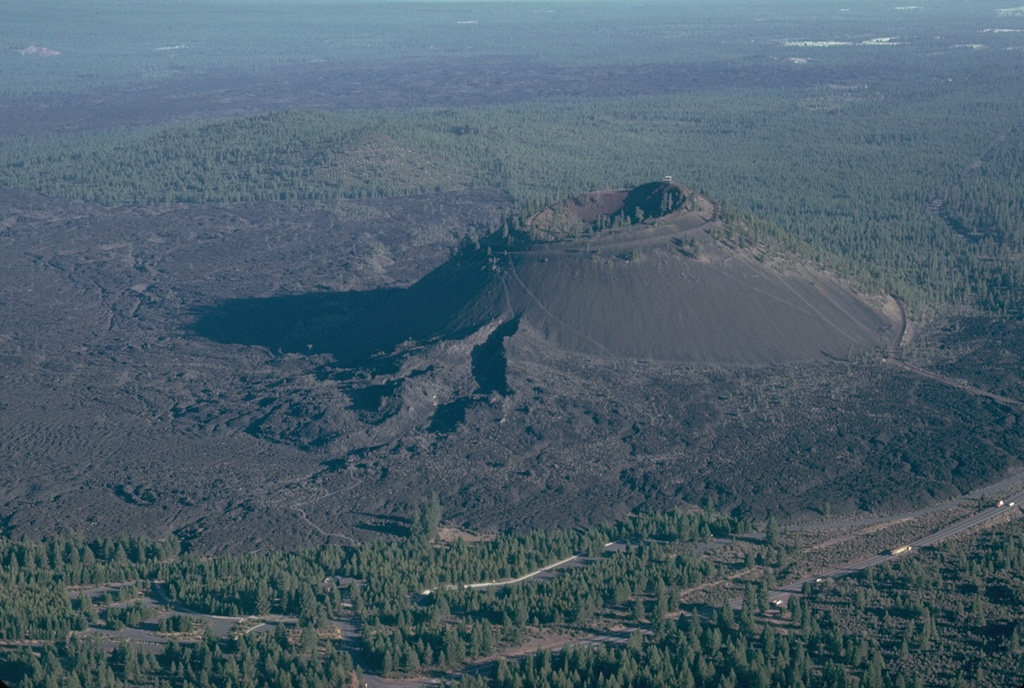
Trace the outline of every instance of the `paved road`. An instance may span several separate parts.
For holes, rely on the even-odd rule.
[[[1009,488],[1024,481],[1024,471],[1020,471],[998,482],[977,489],[970,493],[955,498],[913,511],[884,516],[875,516],[845,521],[839,520],[830,520],[819,522],[785,526],[785,531],[805,531],[830,530],[846,527],[862,527],[894,522],[910,519],[937,512],[946,510],[952,507],[977,501],[989,494]]]
[[[541,567],[519,577],[492,581],[463,584],[449,584],[441,587],[448,589],[481,589],[495,587],[501,587],[516,584],[536,577],[545,572],[550,571],[587,558],[586,554],[580,553]],[[621,543],[608,542],[604,546],[605,552]],[[429,595],[434,593],[438,588],[432,588],[421,591],[421,595]]]
[[[542,573],[568,564],[580,559],[585,555],[574,555],[537,569],[522,576],[516,578],[464,584],[449,584],[441,587],[445,589],[482,589],[494,587],[501,587],[518,583],[528,580],[537,576]],[[432,595],[438,588],[430,588],[421,592],[422,595]]]
[[[780,599],[784,601],[791,595],[801,591],[805,583],[814,583],[819,579],[843,577],[867,568],[905,555],[917,549],[939,543],[955,535],[980,525],[992,519],[1018,509],[1024,504],[1024,490],[1004,500],[1004,505],[1000,507],[993,505],[940,530],[908,543],[893,543],[894,547],[907,545],[912,549],[900,554],[883,553],[837,566],[775,589],[771,593],[772,599]]]

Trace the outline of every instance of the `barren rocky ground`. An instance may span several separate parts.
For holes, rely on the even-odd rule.
[[[408,514],[433,490],[441,497],[446,522],[479,530],[519,526],[575,526],[641,509],[709,501],[742,514],[802,516],[830,506],[834,512],[893,509],[953,495],[1019,466],[1019,410],[883,363],[868,351],[850,360],[782,360],[743,365],[606,356],[562,346],[529,319],[492,321],[477,329],[398,344],[393,351],[369,352],[362,363],[340,359],[346,322],[386,303],[447,259],[462,237],[496,226],[509,201],[497,191],[483,189],[405,198],[324,204],[252,204],[107,208],[3,191],[0,361],[1,514],[5,533],[177,533],[202,552],[299,545],[403,531]]]
[[[222,529],[217,545],[233,540],[243,549],[268,537],[267,517],[275,523],[295,521],[277,536],[278,541],[309,542],[316,537],[292,510],[263,506],[282,484],[315,469],[323,457],[249,434],[247,421],[222,401],[251,395],[250,381],[259,377],[272,386],[304,383],[316,358],[281,356],[257,348],[217,345],[188,332],[197,310],[231,297],[358,288],[403,282],[445,257],[458,234],[494,222],[506,199],[497,192],[482,190],[460,194],[300,208],[283,204],[109,208],[49,199],[36,194],[4,191],[0,221],[0,253],[3,259],[0,408],[4,479],[1,483],[4,523],[16,532],[82,531],[86,533],[142,530],[155,535],[183,528],[199,534],[210,520],[232,524],[230,537]]]

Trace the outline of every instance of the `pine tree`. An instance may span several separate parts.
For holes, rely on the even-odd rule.
[[[423,519],[424,529],[425,535],[428,540],[434,540],[438,537],[440,524],[442,513],[439,498],[436,492],[432,492],[424,512]]]

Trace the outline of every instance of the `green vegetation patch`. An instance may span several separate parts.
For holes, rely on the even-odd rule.
[[[825,619],[839,638],[870,637],[891,680],[899,676],[917,676],[919,685],[970,686],[974,687],[1018,685],[1024,677],[1024,650],[1021,645],[1024,623],[1020,611],[1024,602],[1024,584],[1018,575],[1024,563],[1024,527],[1019,520],[997,526],[998,530],[972,535],[888,564],[866,570],[856,576],[824,586],[808,597],[807,606],[814,618]],[[840,648],[857,656],[857,649],[844,642]],[[857,659],[863,664],[866,660],[861,653]]]
[[[441,676],[479,662],[484,669],[448,676],[460,688],[586,686],[828,687],[900,688],[930,685],[989,686],[1017,685],[1024,673],[1019,606],[1024,603],[1024,589],[1015,573],[1024,563],[1024,527],[1019,519],[933,549],[927,548],[844,579],[809,584],[785,606],[774,603],[773,592],[796,554],[772,519],[763,536],[750,533],[751,524],[706,512],[671,512],[645,515],[575,533],[537,531],[469,544],[437,540],[437,503],[417,514],[409,537],[350,548],[334,545],[291,553],[207,558],[179,554],[177,541],[114,540],[0,541],[3,640],[27,641],[0,649],[0,672],[23,686],[338,686],[358,677],[352,657],[339,646],[339,622],[359,633],[365,670],[388,675]],[[210,610],[258,614],[227,635],[197,634],[196,612],[162,614],[155,626],[165,642],[160,650],[123,638],[111,652],[90,629],[104,616],[110,634],[153,617],[131,580],[147,580],[161,575],[173,599]],[[482,588],[465,587],[467,583],[523,574],[575,554],[578,558],[547,578]],[[555,637],[565,648],[514,658],[525,643]],[[707,590],[716,607],[680,603],[689,594]],[[63,580],[91,580],[70,602]],[[256,594],[247,600],[237,594],[247,580],[255,582]],[[94,601],[95,585],[117,583]],[[729,580],[742,591],[732,601]]]
[[[769,93],[746,88],[677,95],[383,113],[284,112],[238,119],[85,135],[8,139],[0,151],[0,184],[107,204],[351,198],[404,195],[475,186],[494,186],[509,191],[526,212],[596,188],[624,188],[672,174],[675,179],[775,225],[819,251],[849,259],[848,276],[874,289],[898,293],[916,313],[931,306],[980,305],[991,311],[1010,312],[1019,307],[1021,273],[1017,257],[1024,232],[1014,219],[1013,181],[1019,177],[1018,132],[1002,138],[1022,117],[1018,101],[999,97],[1004,77],[992,72],[968,78],[954,71],[955,85],[914,84],[898,77],[844,88],[797,88]],[[935,199],[949,196],[947,217],[933,212]],[[987,160],[979,172],[970,173],[974,160]]]
[[[438,154],[437,147],[408,141],[413,132],[407,127],[396,127],[364,117],[295,111],[226,121],[184,124],[161,128],[100,133],[70,139],[55,137],[16,141],[5,148],[2,183],[9,186],[34,189],[50,194],[105,204],[277,200],[400,195],[466,186],[476,177]]]

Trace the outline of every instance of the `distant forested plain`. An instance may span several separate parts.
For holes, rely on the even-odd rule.
[[[970,314],[978,323],[1024,316],[1024,98],[1024,9],[986,2],[894,7],[892,3],[574,2],[236,2],[229,0],[139,3],[5,2],[0,11],[0,116],[0,185],[107,206],[388,198],[489,186],[509,194],[518,216],[584,191],[637,184],[667,175],[722,202],[727,216],[744,220],[756,240],[815,260],[867,291],[898,296],[917,320]],[[775,583],[796,575],[797,547],[755,524],[707,511],[650,514],[580,532],[505,534],[488,543],[440,542],[437,506],[432,504],[397,537],[368,545],[211,558],[187,555],[178,539],[0,539],[0,678],[28,686],[358,686],[357,670],[400,678],[431,675],[465,686],[721,686],[810,686],[1007,685],[1023,680],[1020,568],[1024,538],[1019,523],[794,596],[784,609],[767,598]],[[447,584],[512,577],[578,553],[590,563],[556,578],[500,590],[444,590]],[[725,593],[687,607],[681,594],[738,578],[743,603],[734,610]],[[706,557],[713,537],[739,540],[734,559]],[[213,615],[240,617],[238,630],[220,636],[207,628]],[[532,641],[565,651],[510,658]],[[146,630],[148,641],[136,642],[126,630]]]

